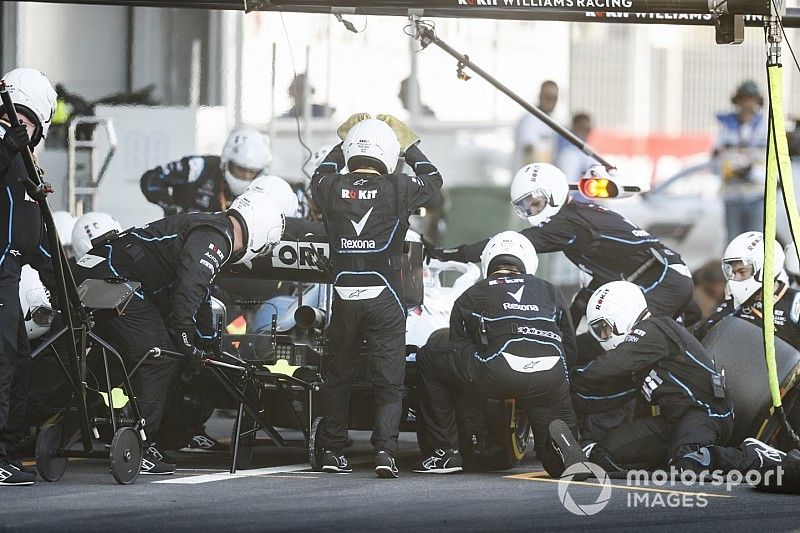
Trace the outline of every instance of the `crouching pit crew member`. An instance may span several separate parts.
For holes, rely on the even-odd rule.
[[[285,220],[278,205],[268,196],[253,190],[238,197],[225,212],[204,214],[200,213],[176,215],[124,232],[98,244],[79,260],[75,273],[76,280],[113,278],[141,282],[141,288],[131,300],[122,316],[99,321],[97,331],[118,350],[131,369],[153,347],[183,353],[189,368],[196,368],[215,340],[215,332],[201,331],[205,312],[211,312],[208,306],[209,288],[225,263],[242,263],[269,252],[282,235]],[[175,466],[163,460],[164,456],[152,440],[159,428],[170,384],[180,365],[178,361],[165,357],[148,357],[132,378],[149,442],[145,442],[141,473],[146,474],[172,474]]]
[[[678,318],[692,302],[693,282],[689,271],[677,253],[664,246],[659,240],[620,215],[602,206],[572,201],[566,176],[556,167],[541,162],[524,166],[514,177],[510,191],[511,203],[519,216],[528,221],[531,227],[521,231],[540,254],[562,251],[571,262],[592,277],[592,281],[574,301],[572,314],[573,323],[577,324],[584,315],[588,298],[597,287],[609,281],[624,280],[633,282],[640,286],[653,313]],[[429,257],[445,261],[478,262],[487,240],[450,249],[426,247]],[[594,166],[588,172],[601,173],[606,172],[602,167]]]
[[[733,239],[724,252],[722,262],[722,270],[727,280],[727,291],[731,296],[714,311],[705,322],[697,327],[694,332],[696,337],[702,340],[711,328],[722,319],[732,315],[748,321],[763,329],[763,310],[762,297],[764,254],[764,238],[762,233],[753,231],[744,233]],[[784,267],[785,255],[777,241],[774,250],[775,286],[774,310],[773,314],[776,336],[800,350],[800,291],[790,288],[788,275]]]
[[[390,478],[399,476],[395,461],[404,390],[406,309],[401,281],[401,255],[410,215],[439,192],[443,182],[439,172],[418,147],[419,137],[404,124],[392,116],[378,115],[377,120],[363,113],[351,116],[338,130],[342,143],[334,148],[316,170],[311,183],[313,201],[322,213],[331,248],[334,294],[329,332],[329,359],[323,368],[323,413],[327,421],[320,435],[323,451],[320,463],[324,472],[350,473],[352,469],[342,450],[347,442],[350,392],[358,368],[359,354],[363,340],[371,369],[375,402],[375,415],[371,442],[376,451],[375,470],[379,477]],[[394,173],[401,150],[407,163],[417,176]],[[350,173],[338,174],[346,165]]]
[[[24,183],[29,179],[21,153],[27,146],[32,150],[47,134],[56,103],[56,93],[49,81],[40,71],[18,67],[3,77],[21,124],[11,127],[4,113],[0,118],[0,183],[4,189],[0,197],[0,485],[30,485],[36,481],[36,472],[23,467],[18,446],[25,435],[27,399],[29,386],[31,358],[24,316],[21,310],[19,288],[22,268],[26,263],[38,270],[45,285],[51,289],[55,286],[46,233],[39,206],[28,196]]]
[[[568,307],[558,287],[534,276],[538,262],[535,249],[528,239],[516,232],[508,231],[499,234],[489,241],[482,255],[483,279],[464,292],[455,302],[450,317],[450,338],[432,342],[423,347],[416,357],[420,378],[421,409],[433,452],[416,464],[413,471],[424,473],[450,473],[462,470],[462,459],[458,450],[459,437],[455,419],[454,398],[465,394],[477,397],[514,398],[529,417],[533,430],[537,456],[551,476],[560,476],[565,467],[585,459],[577,443],[577,420],[571,404],[566,361],[575,357],[575,339]]]
[[[641,392],[650,403],[660,408],[660,414],[635,420],[613,432],[590,448],[589,460],[610,472],[619,472],[634,468],[662,468],[668,465],[697,472],[718,470],[743,472],[779,463],[787,458],[785,454],[755,439],[747,439],[737,448],[725,447],[732,431],[734,413],[725,391],[724,380],[716,369],[712,358],[696,338],[671,318],[651,314],[644,296],[637,286],[628,282],[610,282],[597,289],[589,300],[587,318],[591,332],[607,351],[592,362],[571,372],[574,405],[579,412],[606,408]]]

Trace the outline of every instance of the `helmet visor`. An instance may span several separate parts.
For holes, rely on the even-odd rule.
[[[518,214],[524,218],[535,216],[541,213],[548,205],[552,205],[551,197],[543,190],[538,189],[524,195],[513,202],[512,203]]]
[[[228,163],[228,171],[237,179],[245,181],[252,181],[261,174],[263,169],[253,169],[238,165],[232,161]]]
[[[45,328],[49,328],[53,321],[54,315],[54,311],[47,307],[41,306],[30,310],[30,318],[37,326]]]
[[[605,341],[611,338],[615,333],[613,325],[603,318],[599,318],[588,325],[596,339],[600,341]]]
[[[723,260],[721,264],[723,273],[727,281],[745,281],[753,277],[755,270],[755,266],[751,260],[747,259],[730,259],[726,260]]]

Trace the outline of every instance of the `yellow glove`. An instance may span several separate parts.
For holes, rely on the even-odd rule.
[[[384,122],[391,127],[397,137],[402,151],[405,152],[408,148],[416,143],[420,140],[419,136],[408,126],[396,117],[386,114],[379,114],[376,118]]]
[[[340,139],[344,140],[351,129],[358,123],[364,120],[372,118],[369,113],[355,113],[348,118],[345,122],[341,124],[337,130],[337,133]]]

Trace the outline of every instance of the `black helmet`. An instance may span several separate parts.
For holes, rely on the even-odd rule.
[[[753,80],[748,80],[739,85],[734,93],[731,97],[731,103],[736,105],[738,100],[743,97],[753,97],[757,99],[759,106],[763,106],[763,97],[761,94],[757,84]]]

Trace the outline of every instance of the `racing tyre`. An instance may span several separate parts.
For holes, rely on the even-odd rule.
[[[56,482],[64,475],[67,465],[68,459],[65,457],[58,457],[54,454],[58,452],[61,445],[61,440],[62,428],[61,424],[48,424],[42,428],[37,439],[36,448],[36,464],[39,475],[47,481]]]
[[[517,408],[515,400],[506,400],[502,402],[490,402],[488,421],[489,425],[489,432],[488,441],[501,449],[504,452],[493,456],[494,468],[498,470],[507,470],[518,466],[525,454],[527,446],[530,440],[531,427],[525,412]]]
[[[109,451],[109,460],[111,472],[116,481],[120,484],[126,485],[131,483],[136,480],[140,472],[143,452],[141,439],[138,432],[130,427],[121,427],[114,435]]]
[[[319,438],[320,433],[325,423],[325,417],[317,417],[313,421],[309,435],[308,448],[308,457],[313,471],[321,471],[321,466],[318,461],[321,455],[322,447]]]

